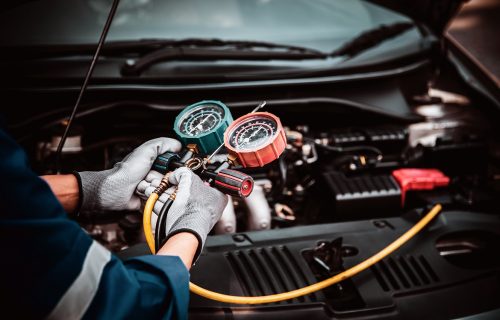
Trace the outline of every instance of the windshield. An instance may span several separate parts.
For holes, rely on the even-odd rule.
[[[125,41],[150,39],[216,38],[226,40],[239,40],[262,41],[302,46],[324,51],[330,51],[362,32],[386,24],[411,21],[406,17],[364,1],[353,0],[169,0],[122,0],[106,41]],[[110,7],[111,0],[41,0],[26,3],[0,13],[0,30],[3,46],[30,45],[67,45],[96,43]]]

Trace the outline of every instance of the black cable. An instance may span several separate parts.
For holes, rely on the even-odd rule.
[[[119,101],[117,102],[109,103],[84,110],[75,114],[74,120],[86,116],[91,115],[98,112],[110,110],[114,108],[124,107],[129,106],[136,106],[142,108],[148,108],[154,110],[163,111],[182,110],[184,106],[171,106],[155,104],[150,104],[142,102],[136,101]],[[44,124],[39,130],[45,130],[61,123],[66,117],[63,117]],[[29,134],[17,139],[20,143],[30,138],[33,134]],[[17,128],[11,127],[18,130],[22,126],[30,125],[32,123],[26,122],[14,126]],[[33,118],[35,122],[38,119]]]
[[[166,219],[170,208],[173,203],[173,200],[169,197],[162,207],[159,214],[158,215],[155,232],[155,252],[159,252],[158,251],[166,236]]]
[[[325,150],[342,153],[358,152],[363,151],[368,151],[373,153],[377,155],[378,156],[382,155],[382,151],[377,148],[372,146],[368,146],[360,145],[362,146],[342,147],[334,147],[320,144],[316,144],[317,146],[325,149]]]
[[[382,156],[382,151],[376,147],[364,145],[347,147],[342,147],[326,145],[317,142],[310,138],[304,138],[304,140],[312,142],[317,146],[324,149],[325,150],[333,152],[344,153],[367,151],[371,152],[377,155],[378,156]]]
[[[118,108],[130,106],[134,107],[147,108],[160,111],[177,111],[181,110],[186,106],[180,105],[168,105],[148,103],[142,101],[126,100],[119,101],[91,107],[87,106],[82,112],[76,113],[74,119],[76,119],[99,112],[109,110],[114,108]],[[38,121],[50,116],[67,111],[70,108],[59,108],[59,109],[48,111],[50,112],[43,113],[28,119],[26,119],[21,122],[9,125],[9,129],[15,130],[16,129],[21,129],[24,127],[29,126]],[[67,117],[61,117],[44,125],[41,129],[45,129],[54,126],[62,121]]]
[[[109,30],[117,9],[120,0],[113,0],[110,11],[103,29],[95,52],[88,70],[86,74],[85,79],[79,93],[78,97],[74,106],[72,112],[58,146],[55,157],[56,165],[56,170],[59,175],[61,168],[61,157],[62,149],[68,136],[69,130],[74,119],[77,110],[82,98],[94,69],[100,53],[102,47]]]
[[[157,215],[157,219],[155,227],[155,252],[158,252],[161,239],[160,230],[159,232],[160,226],[160,218],[162,211],[163,213],[163,208],[167,207],[165,205],[165,203],[160,211],[161,212]]]
[[[395,115],[379,109],[373,106],[345,99],[326,97],[320,97],[318,98],[284,99],[267,100],[270,105],[277,106],[289,106],[292,104],[298,105],[309,104],[318,104],[322,103],[337,104],[363,111],[373,112],[398,119],[399,120],[410,120],[399,115]],[[131,105],[132,106],[138,105],[159,111],[172,111],[181,110],[185,107],[182,105],[170,105],[147,103],[140,101],[119,101],[93,107],[91,107],[75,115],[74,119],[93,114],[97,112],[108,110],[114,108]],[[261,102],[259,101],[246,101],[244,102],[233,102],[229,103],[231,108],[249,108]],[[14,129],[20,129],[25,126],[30,125],[41,117],[37,116],[23,122],[10,126]],[[60,122],[66,118],[61,118],[42,126],[39,130],[44,130],[60,123]],[[29,135],[25,135],[18,139],[17,139],[20,143],[32,136],[31,134]],[[46,113],[45,116],[51,115],[57,113],[54,111],[63,111],[67,108],[63,108]],[[419,115],[414,119],[422,119]]]

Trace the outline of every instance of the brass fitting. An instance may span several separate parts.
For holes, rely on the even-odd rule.
[[[198,154],[199,153],[199,149],[197,145],[198,144],[188,144],[186,147],[187,149],[195,154]]]
[[[228,154],[228,155],[227,159],[229,163],[233,166],[237,166],[239,163],[238,164],[238,159],[236,155],[232,154]]]
[[[153,192],[159,195],[166,191],[169,185],[169,182],[168,182],[171,172],[167,172],[162,179],[159,185]]]

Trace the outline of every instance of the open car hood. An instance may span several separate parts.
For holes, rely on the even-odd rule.
[[[368,0],[371,2],[385,7],[403,14],[412,18],[418,22],[422,22],[435,32],[436,34],[441,35],[449,22],[455,15],[458,11],[463,3],[467,2],[467,0],[421,0],[417,1],[409,0]]]

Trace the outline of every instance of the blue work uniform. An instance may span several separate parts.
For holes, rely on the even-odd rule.
[[[26,154],[0,127],[0,292],[0,313],[14,319],[36,318],[61,319],[97,318],[108,319],[172,319],[186,319],[189,297],[188,285],[189,273],[178,256],[146,256],[130,259],[123,262],[87,235],[75,221],[71,221],[47,184],[28,167]]]

